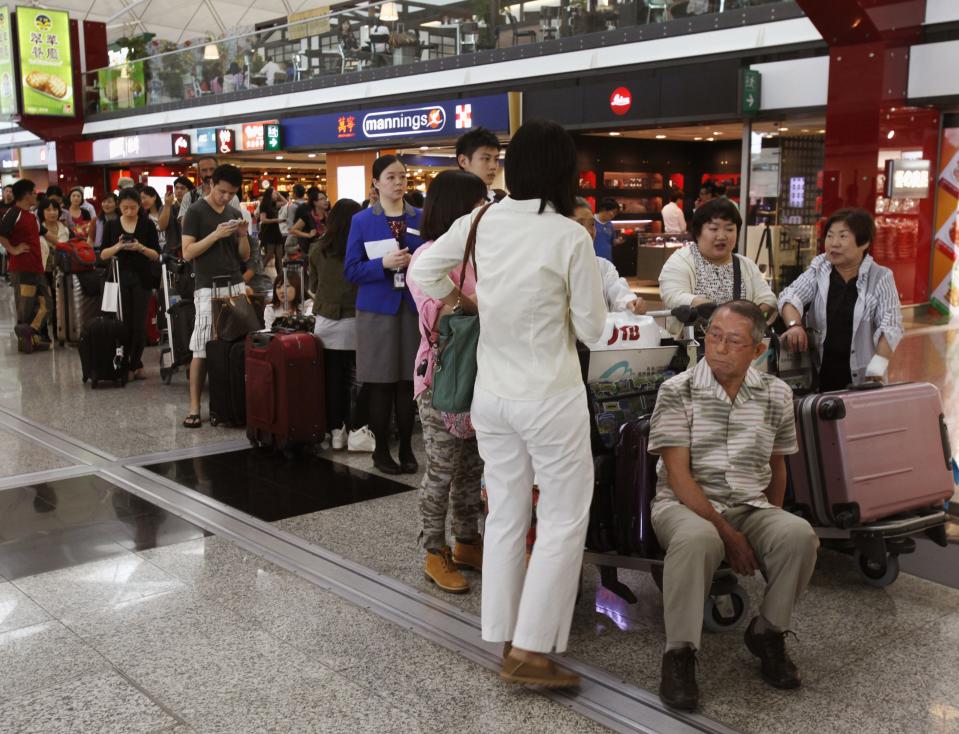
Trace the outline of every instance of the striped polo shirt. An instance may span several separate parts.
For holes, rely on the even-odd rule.
[[[688,447],[690,451],[692,475],[716,510],[721,512],[733,506],[745,504],[765,508],[772,507],[764,493],[771,480],[770,458],[772,454],[792,454],[798,451],[791,389],[780,379],[750,368],[735,400],[731,400],[714,376],[706,360],[702,360],[693,368],[666,381],[660,388],[651,422],[649,451],[657,454],[664,447]],[[664,507],[679,503],[670,486],[664,461],[660,458],[657,469],[658,478],[653,510],[654,515]]]

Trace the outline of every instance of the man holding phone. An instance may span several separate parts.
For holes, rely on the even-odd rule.
[[[212,186],[212,176],[218,165],[218,159],[212,156],[204,156],[196,160],[197,180],[196,188],[192,189],[188,195],[184,196],[180,204],[179,219],[183,221],[187,212],[191,206],[210,193]],[[232,208],[239,210],[240,204],[238,197],[235,193],[229,204]]]
[[[246,292],[243,277],[244,264],[250,257],[250,245],[245,224],[240,211],[230,204],[242,184],[242,174],[239,168],[226,164],[215,168],[210,177],[210,192],[191,205],[183,221],[182,247],[184,260],[194,262],[196,321],[190,344],[193,355],[190,371],[190,412],[182,424],[187,428],[201,427],[200,407],[202,390],[206,377],[206,344],[211,339],[212,325],[212,302],[214,278],[229,278],[231,295],[242,295]]]
[[[185,198],[194,190],[194,184],[187,178],[182,176],[175,179],[174,184],[166,186],[166,193],[164,199],[164,204],[158,218],[157,229],[166,233],[165,243],[166,241],[165,251],[171,253],[178,254],[181,246],[182,231],[181,227],[180,210]]]

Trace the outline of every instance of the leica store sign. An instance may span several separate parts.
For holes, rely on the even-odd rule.
[[[611,94],[609,103],[612,112],[617,115],[625,115],[632,108],[632,94],[628,88],[624,87],[617,87]]]

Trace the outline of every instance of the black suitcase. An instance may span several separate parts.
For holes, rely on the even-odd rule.
[[[173,357],[173,366],[179,366],[189,364],[192,360],[192,352],[190,348],[190,342],[196,319],[196,311],[194,301],[182,300],[170,306],[168,311],[170,318],[170,324],[172,332],[170,339]]]
[[[81,361],[83,383],[90,381],[93,389],[97,388],[100,382],[113,381],[123,387],[127,381],[127,367],[124,352],[124,344],[126,337],[126,327],[122,322],[111,317],[99,316],[89,323],[81,333],[78,348]]]
[[[615,543],[619,553],[639,555],[648,558],[654,558],[660,549],[650,522],[652,504],[656,491],[656,469],[658,457],[648,453],[650,417],[646,416],[625,423],[622,427],[616,453],[614,489],[615,527]]]
[[[211,425],[227,424],[237,427],[244,427],[246,423],[245,362],[245,340],[230,342],[222,340],[215,340],[207,343],[206,347]]]

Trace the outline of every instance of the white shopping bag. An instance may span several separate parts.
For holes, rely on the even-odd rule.
[[[119,266],[114,256],[111,265],[111,280],[107,280],[104,284],[101,306],[101,311],[116,314],[119,319],[122,320],[122,306],[120,292]]]
[[[602,338],[596,343],[588,345],[591,351],[631,350],[656,347],[660,346],[660,329],[652,317],[644,315],[638,315],[625,311],[609,313]]]

